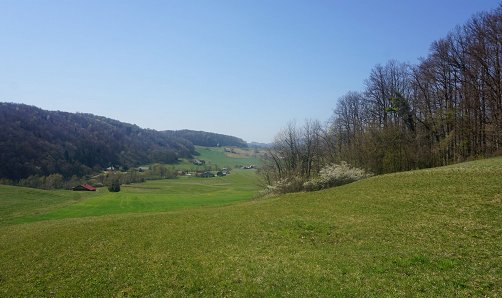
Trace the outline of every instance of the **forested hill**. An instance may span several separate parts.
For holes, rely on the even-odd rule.
[[[201,131],[185,130],[179,130],[177,131],[165,131],[164,133],[168,135],[183,138],[191,141],[194,145],[211,147],[222,146],[226,146],[247,147],[247,143],[243,140],[237,137],[220,134]]]
[[[0,178],[5,178],[17,180],[32,175],[48,175],[54,173],[59,173],[66,177],[74,175],[80,176],[87,175],[113,165],[125,166],[129,167],[154,162],[171,163],[182,157],[191,157],[195,152],[193,143],[181,134],[155,131],[103,117],[87,114],[43,110],[39,108],[22,104],[0,103]],[[209,140],[215,134],[209,134]],[[196,132],[202,137],[204,133]]]

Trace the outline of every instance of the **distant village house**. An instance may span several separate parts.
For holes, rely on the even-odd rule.
[[[77,186],[76,186],[71,189],[74,191],[96,191],[96,188],[88,184],[82,184]]]
[[[137,168],[138,173],[139,172],[143,172],[150,169],[148,168],[150,167],[145,166],[141,166]]]
[[[197,177],[206,178],[215,177],[215,176],[212,172],[208,171],[205,172],[196,174],[198,175],[197,176]]]
[[[205,161],[203,160],[195,159],[191,162],[195,165],[204,165],[205,163]]]

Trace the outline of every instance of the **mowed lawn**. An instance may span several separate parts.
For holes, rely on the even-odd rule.
[[[378,176],[326,191],[293,194],[220,206],[151,213],[127,213],[94,217],[70,218],[0,226],[0,296],[67,297],[114,297],[219,296],[240,297],[245,296],[336,297],[385,296],[460,297],[501,296],[502,290],[502,157],[440,168]]]

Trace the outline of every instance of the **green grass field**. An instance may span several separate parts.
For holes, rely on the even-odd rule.
[[[205,166],[196,166],[192,164],[191,160],[183,159],[180,163],[173,166],[178,169],[193,170],[200,169],[206,167],[228,168],[233,169],[248,165],[260,165],[261,161],[260,156],[264,153],[261,151],[256,152],[252,149],[246,149],[232,148],[237,153],[227,153],[224,151],[225,147],[206,147],[196,146],[196,151],[199,155],[195,156],[195,158],[206,161]]]
[[[153,208],[139,212],[87,217],[69,218],[15,224],[9,221],[0,227],[0,296],[58,297],[191,296],[279,296],[300,297],[419,296],[426,297],[479,296],[496,297],[502,295],[502,157],[440,168],[378,176],[329,190],[244,201],[222,206],[178,209],[165,212]],[[54,196],[61,195],[52,204],[40,203],[54,212],[97,200],[101,194],[70,198],[55,191]],[[39,203],[34,201],[17,204],[7,203],[8,210],[2,210],[2,218],[18,218],[12,213],[32,214]],[[140,197],[157,191],[153,189],[127,189],[123,194]],[[1,188],[2,208],[7,195],[15,196],[16,189]],[[51,194],[33,192],[33,199],[39,195],[46,201],[50,200]]]
[[[73,192],[65,190],[51,191],[36,189],[0,185],[0,226],[7,224],[24,222],[29,218],[34,218],[44,214],[50,213],[55,211],[84,201],[95,197],[99,194],[92,192]]]
[[[50,191],[8,186],[0,186],[1,199],[0,224],[19,223],[53,219],[108,215],[124,213],[159,212],[188,208],[207,206],[224,205],[253,198],[258,191],[256,171],[252,170],[234,170],[230,175],[223,177],[206,178],[190,177],[181,177],[174,179],[146,181],[147,182],[128,185],[122,185],[121,191],[117,193],[111,193],[104,187],[95,192]]]

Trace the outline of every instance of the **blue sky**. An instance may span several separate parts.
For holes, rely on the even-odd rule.
[[[221,1],[217,0],[195,1],[114,1],[0,0],[0,101],[24,103],[51,110],[92,113],[158,130],[187,128],[234,135],[249,141],[271,142],[278,131],[293,119],[301,123],[306,118],[328,120],[339,97],[351,90],[361,90],[371,68],[390,59],[413,63],[421,56],[426,56],[431,42],[444,36],[457,25],[465,23],[474,13],[494,9],[500,2],[483,0],[362,1],[354,0],[310,1],[276,0]]]

